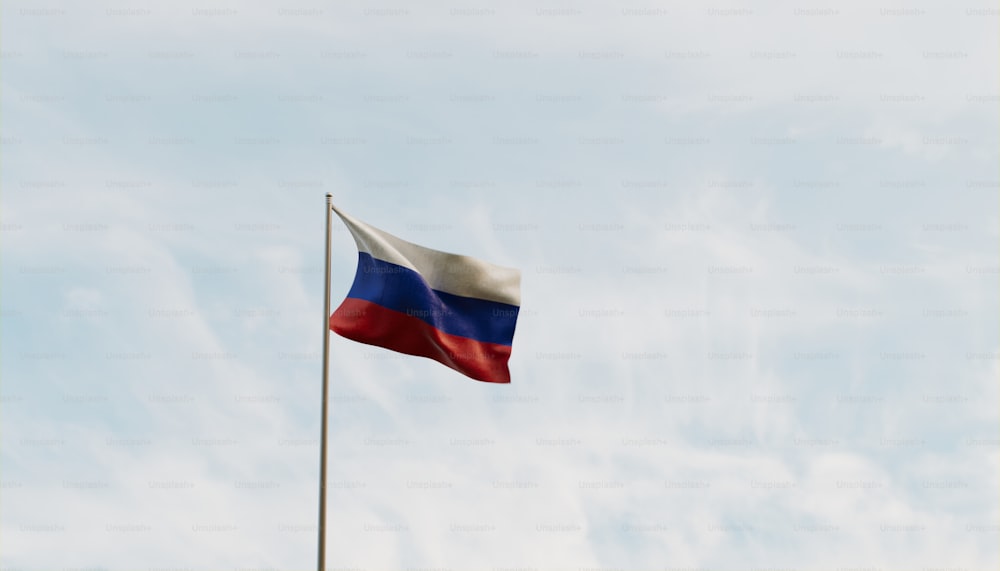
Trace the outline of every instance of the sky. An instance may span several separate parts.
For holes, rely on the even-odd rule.
[[[474,382],[437,363],[331,338],[327,567],[339,570],[979,571],[1000,565],[1000,407],[998,17],[995,3],[586,2],[346,2],[20,0],[0,9],[0,570],[278,571],[316,569],[325,194],[347,213],[411,242],[522,269],[522,296],[508,386]],[[330,265],[334,308],[351,287],[358,252],[347,230],[335,219]]]

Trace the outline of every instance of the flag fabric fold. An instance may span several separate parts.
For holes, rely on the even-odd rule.
[[[353,235],[359,251],[355,280],[346,298],[330,317],[330,329],[345,338],[403,353],[433,359],[473,379],[495,383],[510,383],[508,364],[520,303],[520,271],[495,265],[474,258],[433,250],[403,240],[354,218],[332,207]]]

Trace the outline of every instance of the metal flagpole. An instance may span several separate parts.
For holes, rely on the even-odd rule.
[[[329,319],[331,314],[330,299],[331,279],[330,264],[331,250],[332,194],[326,193],[326,232],[325,263],[324,314],[322,376],[322,387],[320,457],[319,511],[318,534],[318,571],[325,571],[326,507],[326,471],[327,447],[326,443],[327,429],[330,331]]]

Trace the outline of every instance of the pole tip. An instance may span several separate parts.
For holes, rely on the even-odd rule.
[[[332,193],[326,193],[325,197],[326,196],[328,198],[332,198]]]

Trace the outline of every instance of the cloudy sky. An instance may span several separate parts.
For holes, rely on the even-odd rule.
[[[0,32],[0,570],[300,570],[315,569],[325,192],[351,215],[413,242],[522,269],[522,308],[513,347],[511,386],[477,383],[433,362],[332,338],[327,567],[342,570],[765,570],[790,569],[979,571],[1000,565],[1000,394],[998,170],[998,13],[995,2],[746,2],[360,2],[166,1],[4,1]],[[357,253],[349,233],[336,223],[331,261],[334,305],[351,288]]]

